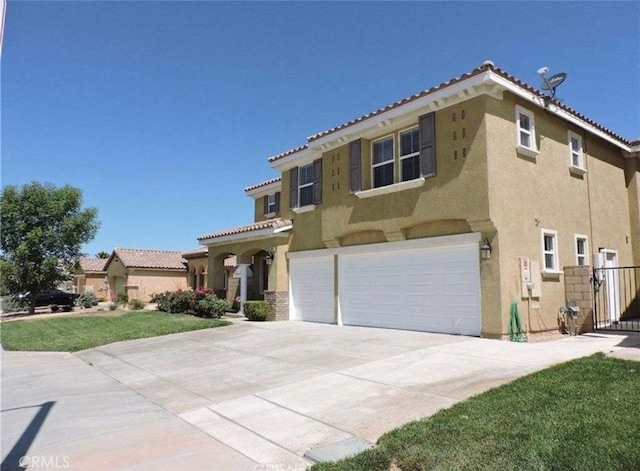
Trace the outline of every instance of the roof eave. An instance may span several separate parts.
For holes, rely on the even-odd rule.
[[[232,242],[241,242],[255,240],[259,240],[274,237],[289,237],[286,231],[275,232],[280,228],[269,227],[267,228],[251,231],[242,232],[235,234],[230,234],[222,236],[205,238],[199,239],[199,243],[202,245],[213,246],[223,245]]]

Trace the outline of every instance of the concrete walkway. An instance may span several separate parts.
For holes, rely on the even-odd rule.
[[[229,327],[112,344],[75,354],[2,352],[2,469],[17,469],[22,455],[24,464],[38,460],[70,469],[115,470],[215,469],[230,470],[305,469],[309,463],[302,457],[309,449],[355,437],[374,443],[381,434],[412,420],[432,414],[459,401],[516,378],[558,363],[601,351],[623,357],[640,358],[640,336],[592,334],[539,343],[522,344],[458,336],[294,322],[252,323],[240,321]]]

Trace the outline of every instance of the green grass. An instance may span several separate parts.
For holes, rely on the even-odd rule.
[[[346,460],[313,466],[312,471],[345,470],[387,471],[392,465],[404,471],[423,470],[526,470],[572,471],[640,470],[640,363],[609,358],[600,353],[589,357],[568,362],[522,378],[439,412],[431,417],[407,424],[382,436],[379,440],[378,447]]]
[[[120,341],[159,336],[175,333],[223,326],[231,323],[217,319],[201,318],[188,315],[134,311],[119,315],[112,313],[85,315],[74,315],[45,319],[19,320],[4,322],[0,325],[0,335],[3,348],[9,351],[57,351],[72,352]]]

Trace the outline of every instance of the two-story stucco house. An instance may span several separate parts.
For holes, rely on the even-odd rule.
[[[237,256],[241,299],[264,298],[275,307],[279,318],[341,324],[467,334],[500,338],[507,333],[511,302],[516,301],[528,332],[557,331],[559,310],[567,301],[564,267],[593,265],[595,259],[606,266],[640,265],[640,141],[629,141],[559,102],[546,100],[539,91],[487,62],[473,71],[338,126],[308,137],[306,144],[268,159],[280,176],[245,189],[246,194],[256,200],[254,223],[198,237],[200,244],[208,246],[208,285],[219,291],[225,287],[224,260],[231,255]]]

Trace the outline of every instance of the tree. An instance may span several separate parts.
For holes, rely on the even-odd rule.
[[[96,256],[98,259],[108,259],[110,255],[109,253],[104,251],[101,251],[97,253]]]
[[[30,314],[34,312],[36,302],[35,295],[42,290],[54,288],[61,282],[70,279],[81,256],[81,245],[90,241],[95,237],[99,224],[97,220],[97,209],[93,208],[82,209],[82,191],[69,185],[58,188],[53,185],[33,182],[20,188],[12,185],[4,188],[0,197],[0,210],[2,231],[0,233],[0,275],[4,289],[12,294],[28,291],[32,294],[29,309]]]

